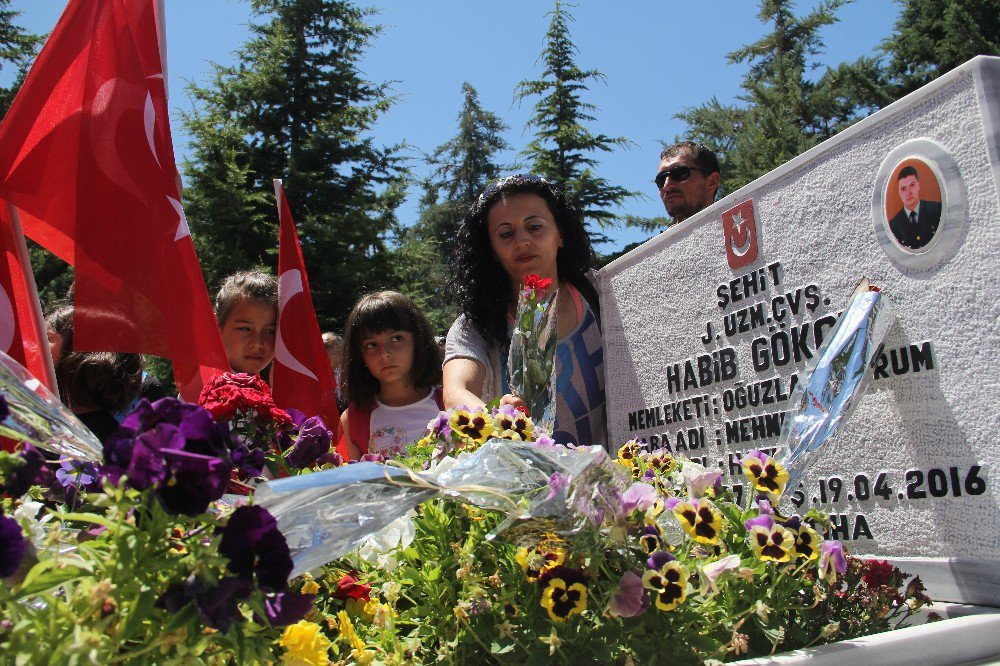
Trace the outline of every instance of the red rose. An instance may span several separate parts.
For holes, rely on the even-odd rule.
[[[525,288],[535,290],[536,292],[548,289],[551,284],[552,280],[547,278],[544,279],[537,275],[532,273],[525,276],[524,281]]]
[[[333,597],[342,600],[352,599],[365,601],[366,602],[370,600],[370,593],[371,587],[366,584],[360,583],[354,570],[341,578],[337,585],[336,591],[333,593]]]

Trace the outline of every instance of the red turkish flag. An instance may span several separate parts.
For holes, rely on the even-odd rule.
[[[45,327],[27,252],[16,211],[6,206],[0,206],[0,242],[2,246],[0,253],[0,350],[22,365],[54,394],[58,395],[52,361]]]
[[[275,355],[271,379],[274,400],[279,407],[296,409],[309,416],[320,416],[334,435],[334,442],[339,439],[340,422],[336,394],[336,382],[323,344],[321,332],[311,297],[305,265],[293,218],[280,180],[275,179],[274,186],[280,219],[278,272],[279,296],[278,327],[275,344]],[[340,454],[347,458],[346,450]]]
[[[71,0],[35,62],[0,128],[0,198],[18,208],[25,234],[76,267],[74,342],[75,349],[146,353],[172,359],[177,387],[186,400],[196,401],[202,382],[229,367],[182,208],[169,124],[164,68],[162,3],[157,0]]]

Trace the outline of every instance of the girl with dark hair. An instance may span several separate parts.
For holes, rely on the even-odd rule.
[[[119,422],[134,407],[144,388],[161,398],[164,390],[155,379],[143,373],[143,363],[140,354],[108,352],[87,352],[75,351],[73,345],[73,307],[66,306],[53,311],[45,320],[61,400],[101,441],[118,429]]]
[[[343,392],[349,404],[341,416],[342,429],[351,458],[356,459],[367,453],[394,455],[424,434],[428,424],[444,408],[441,393],[437,387],[441,381],[441,364],[439,352],[430,323],[414,302],[402,294],[389,290],[362,296],[349,315],[344,333],[342,368]]]
[[[227,277],[217,293],[214,305],[218,324],[228,360],[233,372],[252,374],[261,374],[270,364],[274,357],[275,340],[278,309],[278,284],[274,277],[261,271],[243,271]]]
[[[448,333],[443,370],[445,405],[475,407],[502,395],[501,404],[524,404],[509,391],[506,363],[519,287],[528,273],[551,279],[558,288],[556,307],[558,343],[556,353],[557,400],[555,441],[606,445],[603,345],[600,328],[600,311],[593,254],[581,214],[555,185],[537,176],[519,175],[501,179],[488,186],[468,211],[459,231],[452,266],[451,290],[461,314]]]

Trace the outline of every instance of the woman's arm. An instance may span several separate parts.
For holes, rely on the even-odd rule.
[[[484,401],[479,397],[482,392],[486,376],[486,369],[481,363],[467,358],[453,358],[443,365],[443,390],[445,407],[449,409],[461,405],[471,408],[483,405]]]

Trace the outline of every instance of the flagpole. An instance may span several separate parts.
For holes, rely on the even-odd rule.
[[[41,326],[43,330],[35,331],[39,346],[41,368],[44,376],[39,378],[54,394],[58,396],[58,387],[47,332],[44,327],[44,320],[28,253],[20,221],[19,211],[12,203],[6,202],[7,208],[10,220],[12,234],[24,283],[27,288],[32,315],[32,321]]]

